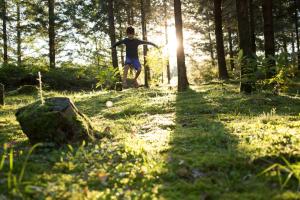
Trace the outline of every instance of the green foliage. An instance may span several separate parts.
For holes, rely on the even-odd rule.
[[[19,87],[23,85],[37,85],[38,72],[41,70],[43,77],[44,88],[48,89],[59,90],[80,90],[84,89],[89,90],[96,88],[97,81],[96,77],[101,68],[96,66],[71,66],[60,68],[52,69],[48,69],[43,67],[33,66],[23,66],[19,67],[15,65],[3,65],[0,69],[0,79],[3,84],[8,88],[14,89]]]
[[[250,82],[255,83],[257,78],[257,76],[256,76],[258,72],[257,69],[257,60],[254,56],[253,58],[245,57],[244,54],[243,50],[240,50],[235,58],[234,63],[235,61],[236,71],[240,72],[238,74],[238,75],[241,82]]]
[[[207,83],[217,79],[218,75],[218,71],[217,67],[213,66],[212,66],[210,61],[206,61],[201,63],[200,64],[195,62],[192,66],[193,66],[193,73],[191,73],[192,79],[196,84],[198,84]]]
[[[20,80],[26,76],[29,72],[26,68],[15,66],[17,65],[7,64],[9,65],[4,65],[0,66],[0,82],[6,86],[6,87],[9,86],[15,87],[19,86],[19,80]]]
[[[111,91],[64,93],[45,92],[45,96],[68,96],[73,99],[77,107],[88,115],[96,129],[108,136],[92,143],[67,146],[59,149],[51,148],[43,148],[33,154],[28,161],[23,181],[34,182],[34,186],[30,187],[31,193],[24,194],[25,198],[36,199],[150,199],[231,199],[297,199],[299,195],[296,178],[292,176],[289,182],[282,190],[273,171],[266,173],[262,176],[255,176],[272,163],[279,163],[280,155],[284,155],[294,165],[299,158],[299,148],[300,142],[297,134],[299,130],[300,109],[299,98],[286,95],[272,95],[268,93],[259,93],[248,96],[239,93],[238,85],[230,84],[205,84],[183,93],[178,94],[168,89],[154,89],[150,90],[140,89],[131,89],[121,92]],[[14,145],[16,154],[28,147],[28,142],[15,120],[13,113],[17,108],[33,102],[32,96],[21,96],[7,95],[8,104],[0,110],[0,142]],[[20,168],[25,156],[16,156],[13,164],[15,169]],[[0,183],[0,191],[6,191],[7,186]],[[113,107],[106,107],[107,101],[113,101]],[[282,171],[283,176],[284,182],[288,174]]]
[[[8,93],[11,95],[36,95],[38,92],[38,88],[36,86],[30,85],[24,85],[20,87],[16,90],[14,90]]]
[[[118,80],[119,73],[119,69],[115,69],[113,66],[109,66],[107,67],[103,67],[103,68],[99,70],[97,77],[96,77],[98,82],[97,83],[96,87],[99,88],[97,87],[106,88],[110,88],[108,89],[114,88],[115,84]]]
[[[286,61],[286,56],[288,56],[284,53],[283,53],[273,58],[276,63],[276,66],[274,70],[276,71],[276,72],[275,76],[269,79],[263,80],[262,83],[263,86],[269,88],[270,88],[270,86],[274,93],[282,92],[286,92],[289,88],[289,86],[292,82],[292,78],[294,78],[296,74],[297,70],[296,66]],[[264,60],[260,63],[262,63],[261,67],[265,67],[266,65],[265,63],[268,61]]]
[[[150,69],[151,79],[151,84],[154,85],[160,84],[162,81],[162,74],[166,72],[167,60],[167,58],[162,56],[162,54],[161,49],[157,50],[158,49],[154,49],[148,52],[147,60],[147,63]]]
[[[283,189],[288,186],[289,182],[290,182],[291,178],[295,178],[297,180],[298,184],[298,190],[300,187],[300,162],[294,163],[290,163],[286,158],[282,157],[281,157],[284,162],[284,164],[277,163],[273,164],[264,170],[259,174],[259,176],[264,175],[268,173],[270,173],[272,177],[272,172],[274,172],[275,171],[278,178],[278,181],[280,185],[281,189]],[[284,177],[285,175],[285,179]]]
[[[96,69],[98,68],[93,66],[91,67],[86,66],[88,67],[73,67],[63,68],[51,69],[46,73],[44,73],[43,78],[44,76],[43,80],[44,84],[47,89],[62,90],[74,90],[91,89],[95,88],[97,82],[96,79],[96,71],[101,69]]]
[[[14,164],[14,156],[15,152],[13,148],[8,149],[7,144],[4,144],[3,151],[3,153],[1,157],[0,168],[0,177],[2,180],[6,180],[7,184],[6,185],[5,192],[9,197],[14,198],[24,198],[24,196],[30,189],[34,184],[34,182],[23,181],[24,176],[26,171],[25,171],[30,157],[33,152],[37,147],[41,146],[41,144],[37,144],[31,147],[28,152],[22,164],[20,169],[15,169]],[[6,172],[3,171],[5,170]]]
[[[238,54],[234,59],[237,69],[232,73],[234,79],[240,79],[241,66],[244,61],[248,64],[244,68],[246,75],[241,77],[241,81],[250,81],[256,83],[256,89],[260,91],[266,90],[275,93],[282,92],[286,92],[292,82],[291,80],[295,77],[296,73],[296,66],[286,61],[286,56],[288,56],[284,53],[279,54],[278,56],[274,57],[265,58],[264,56],[257,56],[253,58],[244,58],[242,50]],[[271,78],[266,78],[267,71],[274,71],[275,75]],[[271,60],[277,64],[274,66],[269,66],[270,60]]]

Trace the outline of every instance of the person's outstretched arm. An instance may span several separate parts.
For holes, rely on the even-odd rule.
[[[124,40],[122,40],[117,42],[110,48],[114,48],[122,44],[124,44]]]
[[[157,48],[159,48],[157,45],[151,42],[145,41],[140,40],[140,42],[139,40],[140,44],[145,45],[151,45]]]

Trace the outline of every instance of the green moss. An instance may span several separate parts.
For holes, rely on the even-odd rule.
[[[20,109],[17,111],[16,116],[24,132],[28,137],[31,143],[46,142],[50,142],[58,144],[64,144],[70,142],[79,142],[83,140],[89,140],[93,139],[93,129],[89,121],[85,116],[80,113],[75,109],[73,113],[69,116],[65,115],[63,112],[54,110],[56,105],[50,99],[46,99],[44,106],[40,102],[36,102]],[[71,106],[69,105],[62,105],[65,106]]]

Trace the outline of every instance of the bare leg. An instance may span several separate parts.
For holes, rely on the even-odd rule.
[[[140,69],[136,71],[136,74],[134,79],[135,83],[135,87],[138,87],[139,85],[137,81],[137,79],[139,76],[141,72],[141,69]]]
[[[127,88],[127,79],[128,71],[130,67],[129,65],[125,65],[124,68],[123,79],[123,83],[122,83],[124,88]]]

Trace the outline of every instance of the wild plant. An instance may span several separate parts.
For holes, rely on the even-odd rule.
[[[118,80],[119,70],[114,68],[113,66],[108,66],[110,67],[102,68],[97,76],[97,80],[98,82],[96,86],[98,88],[100,87],[101,89],[108,88],[112,88]]]
[[[298,191],[300,188],[300,163],[298,162],[291,164],[286,158],[282,157],[280,158],[283,160],[284,164],[277,163],[273,164],[257,175],[259,176],[264,175],[268,173],[273,172],[275,171],[278,178],[278,181],[280,185],[280,188],[283,189],[285,188],[293,177],[297,180],[298,184]]]
[[[39,146],[41,146],[41,144],[37,144],[31,147],[27,154],[23,163],[22,164],[21,170],[17,173],[15,168],[14,167],[14,152],[13,148],[8,149],[8,148],[7,144],[4,144],[3,151],[3,153],[1,157],[0,166],[0,177],[4,175],[3,179],[6,175],[7,189],[7,193],[11,196],[14,194],[18,194],[22,196],[22,188],[26,188],[31,183],[25,182],[23,180],[28,162],[28,161],[34,150]],[[3,171],[5,169],[5,165],[7,158],[8,160],[8,170],[7,172]]]
[[[283,92],[287,90],[292,78],[294,77],[296,73],[295,66],[286,61],[286,54],[282,53],[274,57],[265,58],[264,56],[254,56],[251,58],[245,58],[242,49],[235,58],[235,62],[237,67],[237,71],[241,72],[241,67],[242,63],[247,63],[247,67],[243,66],[243,72],[244,76],[240,77],[242,82],[251,82],[256,84],[256,90],[270,90],[275,93]],[[274,74],[271,78],[267,78],[268,71],[273,71]],[[273,66],[269,66],[271,61],[277,64]]]

